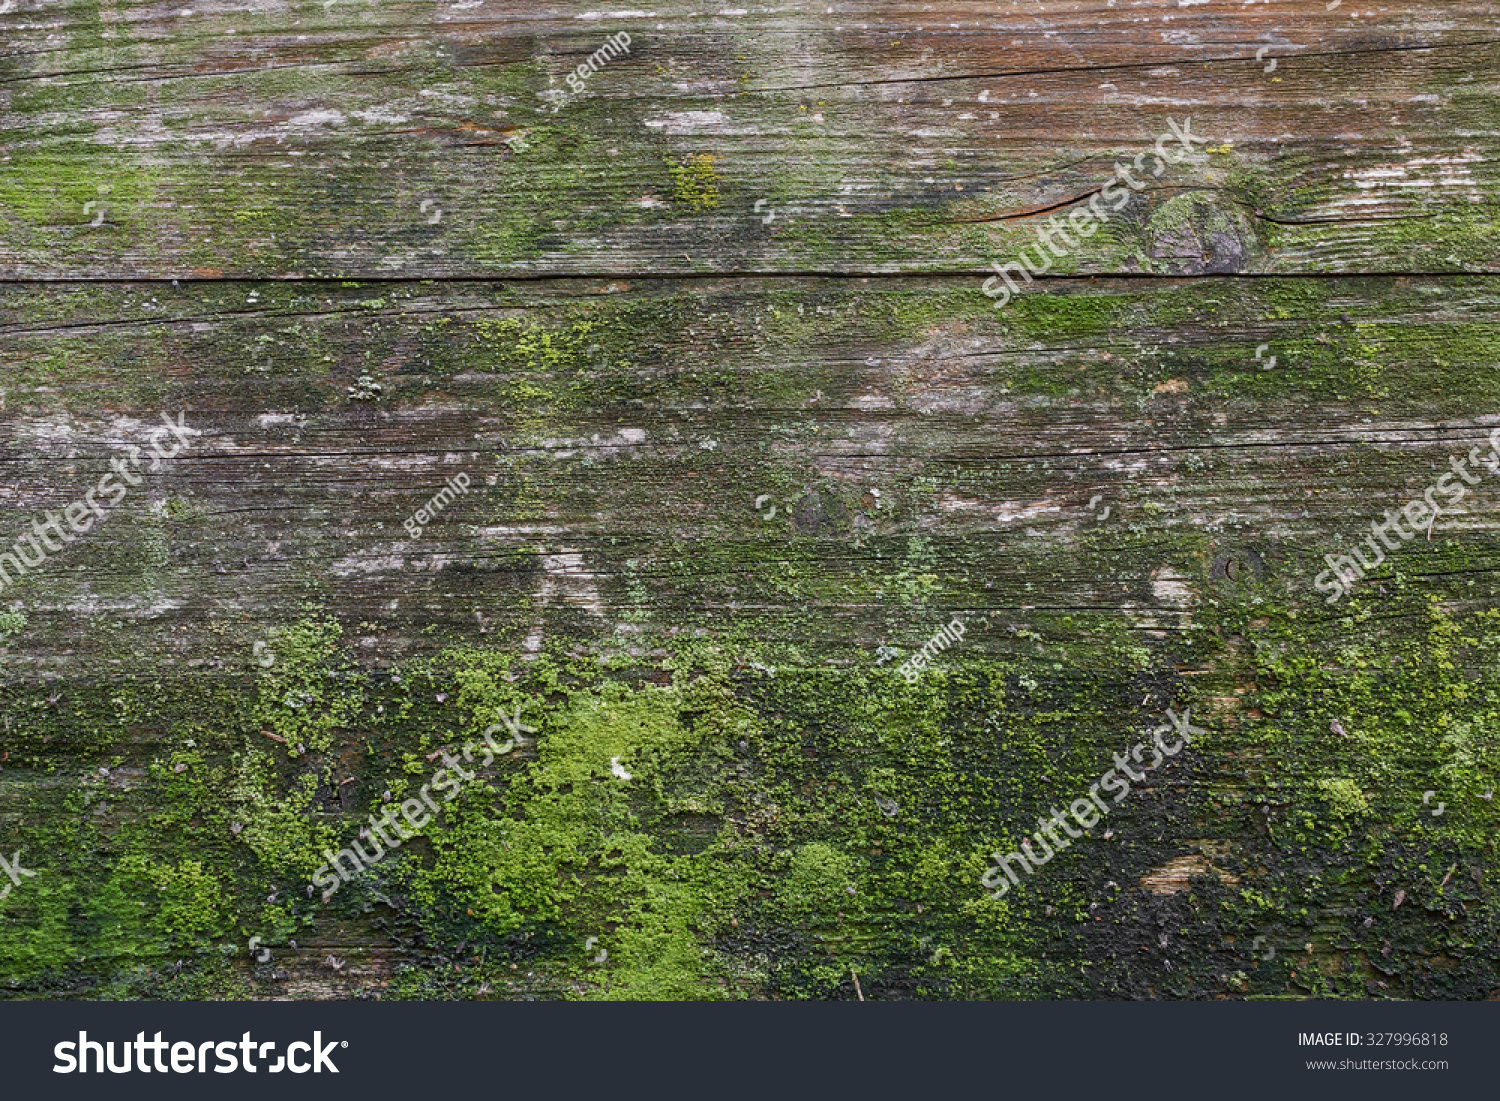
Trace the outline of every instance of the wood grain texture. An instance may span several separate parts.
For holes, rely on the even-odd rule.
[[[1354,16],[1308,13],[1312,5],[1153,4],[1004,14],[985,4],[902,14],[860,8],[718,16],[661,9],[653,18],[342,1],[246,11],[61,6],[10,13],[0,111],[7,182],[0,270],[23,277],[596,275],[610,273],[977,271],[1031,237],[1026,212],[1065,206],[1099,189],[1116,157],[1148,151],[1171,117],[1187,117],[1219,150],[1154,181],[1141,216],[1072,260],[1078,273],[1173,269],[1152,247],[1163,229],[1149,218],[1167,199],[1197,195],[1235,223],[1241,247],[1232,271],[1285,273],[1494,271],[1496,257],[1491,140],[1497,72],[1492,5],[1383,4]],[[682,207],[665,162],[711,155],[721,200],[712,211]],[[609,35],[625,30],[633,45],[573,94],[563,77]],[[782,213],[769,227],[749,213],[762,197]],[[83,206],[101,200],[108,219],[96,228]],[[1269,75],[1253,57],[1262,45],[1279,67]]]
[[[12,3],[0,19],[0,549],[90,488],[170,413],[199,433],[91,530],[0,593],[0,841],[42,872],[0,904],[0,987],[14,997],[852,998],[942,998],[1496,997],[1500,992],[1500,904],[1494,888],[1500,713],[1494,670],[1500,481],[1489,473],[1335,604],[1314,578],[1500,426],[1496,5],[1229,3],[848,4],[618,12],[482,3]],[[989,863],[1102,776],[1173,707],[1210,731],[1137,787],[1103,824],[997,901],[979,883]],[[308,878],[375,813],[414,795],[454,750],[516,707],[536,736],[486,767],[420,838],[323,898]],[[1116,216],[998,310],[981,284],[1142,153],[1145,183]],[[911,685],[895,670],[955,616],[967,632]],[[1207,144],[1153,176],[1156,138],[1185,118]],[[631,44],[572,93],[565,77],[620,30]],[[471,484],[413,533],[407,522],[459,473]],[[248,936],[273,946],[273,963],[248,959]]]

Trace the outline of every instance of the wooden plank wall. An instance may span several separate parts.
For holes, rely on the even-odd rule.
[[[1490,472],[1331,604],[1324,569],[1500,426],[1499,57],[1494,3],[1119,0],[622,8],[399,0],[7,0],[0,16],[0,552],[79,499],[169,416],[192,441],[0,594],[0,844],[33,870],[0,905],[0,988],[12,997],[1156,998],[1500,996],[1500,911],[1494,883],[1500,716],[1494,669],[1500,489]],[[1087,835],[997,899],[979,882],[992,861],[1096,781],[1171,708],[1205,729]],[[504,713],[532,727],[412,841],[325,897],[309,878],[381,808],[399,803]],[[997,305],[994,272],[1060,225],[1046,272]],[[910,683],[897,669],[955,619],[965,632]],[[447,484],[466,489],[414,522]]]

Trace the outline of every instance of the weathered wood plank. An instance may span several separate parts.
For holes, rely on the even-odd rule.
[[[0,836],[41,872],[0,904],[0,987],[16,997],[855,997],[952,997],[1496,996],[1500,910],[1496,892],[1498,486],[1479,484],[1332,605],[1316,576],[1500,425],[1494,180],[1497,81],[1493,4],[1093,4],[889,6],[623,14],[495,4],[47,4],[12,0],[0,24],[0,551],[84,493],[170,414],[200,433],[92,528],[0,591]],[[1109,821],[995,900],[980,878],[1042,818],[1084,794],[1170,707],[1207,731],[1111,810]],[[1107,225],[997,310],[980,282],[1166,130],[1185,117],[1212,145],[1150,180]],[[325,898],[309,879],[380,810],[400,804],[503,714],[534,729],[484,766],[434,825]],[[565,74],[621,29],[632,46],[570,95]],[[956,617],[966,632],[911,683],[897,669]],[[415,532],[406,524],[460,473],[470,483]],[[246,957],[251,934],[275,949],[266,965]]]
[[[1116,11],[1079,5],[1040,18],[963,4],[932,13],[822,12],[715,17],[663,9],[659,18],[584,19],[433,5],[303,6],[264,12],[205,11],[180,20],[153,9],[101,21],[88,7],[14,13],[0,105],[0,272],[23,277],[203,275],[416,277],[488,274],[979,271],[1034,241],[1031,213],[1076,205],[1184,116],[1212,143],[1150,183],[1111,225],[1059,263],[1057,272],[1190,271],[1203,257],[1177,256],[1185,217],[1230,243],[1208,262],[1225,271],[1495,271],[1494,130],[1497,71],[1492,5],[1381,4],[1355,18],[1222,2],[1181,8],[1165,2]],[[573,94],[563,78],[603,38],[624,29],[633,45]],[[671,167],[705,155],[703,182],[675,179]]]

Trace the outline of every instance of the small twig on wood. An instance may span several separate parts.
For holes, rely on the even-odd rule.
[[[863,1003],[864,999],[857,975],[852,967],[851,970],[851,976],[855,986],[859,1001]]]

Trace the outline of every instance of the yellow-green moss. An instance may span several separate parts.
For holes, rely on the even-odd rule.
[[[683,163],[666,162],[673,179],[673,194],[676,201],[691,206],[694,211],[717,208],[720,203],[719,178],[713,167],[716,158],[709,154],[690,155]]]

